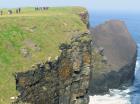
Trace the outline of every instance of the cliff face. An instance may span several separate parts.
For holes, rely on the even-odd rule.
[[[20,92],[20,95],[15,103],[25,102],[33,104],[88,104],[89,99],[87,95],[88,90],[89,86],[90,72],[92,68],[92,50],[91,39],[87,33],[85,33],[72,39],[72,42],[69,44],[63,44],[59,47],[62,51],[60,57],[57,59],[53,61],[48,61],[45,63],[35,65],[31,71],[18,73],[15,75],[16,81],[17,90]]]
[[[92,74],[92,80],[90,88],[90,92],[93,94],[98,94],[106,92],[111,88],[117,88],[121,86],[123,84],[129,83],[133,81],[135,65],[136,62],[137,50],[136,44],[132,38],[125,25],[124,22],[117,20],[110,20],[112,21],[108,21],[96,27],[91,29],[91,33],[95,40],[95,43],[97,47],[100,47],[100,49],[104,55],[105,60],[106,58],[107,63],[107,67],[105,68],[103,68],[98,71],[99,69],[94,69],[94,71]]]
[[[18,98],[15,102],[16,104],[21,102],[33,104],[88,104],[89,100],[87,93],[96,94],[100,94],[106,92],[111,88],[117,88],[124,84],[128,82],[132,82],[133,78],[134,71],[136,59],[136,45],[125,26],[121,21],[111,21],[98,26],[91,30],[91,35],[88,33],[84,33],[78,36],[73,37],[69,44],[61,44],[60,48],[61,54],[58,58],[52,61],[48,60],[47,62],[38,64],[33,66],[33,67],[30,71],[17,73],[15,75],[16,83],[16,87],[20,94]],[[88,13],[80,13],[81,20],[88,26]]]

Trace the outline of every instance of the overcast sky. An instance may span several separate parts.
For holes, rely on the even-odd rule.
[[[79,5],[87,7],[94,10],[101,10],[118,11],[126,11],[131,12],[129,11],[134,12],[140,12],[140,0],[0,0],[0,8],[15,7],[31,6],[47,4],[50,6],[62,6]]]

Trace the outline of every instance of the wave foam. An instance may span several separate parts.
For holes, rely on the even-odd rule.
[[[109,94],[104,95],[100,95],[90,96],[90,100],[89,104],[131,104],[130,101],[130,96],[127,94],[131,91],[129,89],[125,90],[121,91],[123,90],[111,89]]]

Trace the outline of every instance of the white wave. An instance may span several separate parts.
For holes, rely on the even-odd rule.
[[[132,92],[130,91],[136,90],[138,90],[134,87],[135,86],[131,87],[126,90],[120,90],[114,89],[110,89],[109,94],[104,95],[100,95],[90,96],[90,100],[89,104],[131,104],[130,99],[133,103],[134,104],[140,104],[140,99],[139,101],[140,97],[140,94],[135,94],[132,96],[131,96],[128,94]],[[140,74],[140,56],[137,57],[135,72],[135,84],[133,85],[137,84],[136,85],[140,84],[140,76],[139,78]],[[138,44],[137,45],[140,52],[140,43]]]
[[[138,77],[140,76],[138,75],[140,71],[140,61],[137,60],[136,62],[135,73],[135,78]]]
[[[140,61],[136,61],[136,69],[140,68]]]
[[[111,89],[109,94],[104,95],[100,95],[90,96],[90,100],[89,104],[131,104],[130,101],[130,96],[127,94],[131,91],[129,89],[125,90],[123,90]]]
[[[137,47],[139,48],[140,47],[140,43],[137,43]]]

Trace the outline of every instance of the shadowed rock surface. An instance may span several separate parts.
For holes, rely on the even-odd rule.
[[[98,48],[99,46],[99,49],[105,58],[105,59],[107,62],[107,67],[105,68],[99,69],[95,69],[92,74],[92,78],[90,84],[90,93],[94,94],[98,94],[102,93],[107,92],[109,88],[117,88],[124,84],[128,82],[132,82],[134,73],[136,59],[137,53],[136,44],[132,38],[125,25],[124,22],[117,20],[111,20],[94,28],[91,28],[91,33],[94,38],[95,43]]]

